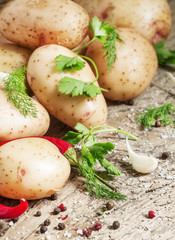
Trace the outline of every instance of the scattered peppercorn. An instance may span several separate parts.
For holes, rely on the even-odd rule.
[[[50,198],[52,200],[57,200],[58,196],[57,193],[55,193],[51,195]]]
[[[164,159],[164,160],[168,158],[169,158],[170,154],[169,152],[163,152],[162,155],[162,159]]]
[[[44,222],[44,224],[45,226],[49,226],[51,223],[50,219],[46,219]]]
[[[65,229],[65,224],[63,223],[59,223],[58,226],[58,230],[62,230]]]
[[[117,229],[121,226],[120,225],[119,221],[114,221],[112,226],[114,230],[115,229]]]
[[[102,224],[98,222],[95,222],[94,225],[94,230],[97,231],[101,229],[102,228]]]
[[[43,225],[40,227],[40,233],[45,233],[47,231],[47,227]]]
[[[88,237],[92,234],[92,230],[88,229],[83,229],[82,232],[84,236]]]
[[[149,211],[148,214],[148,218],[154,218],[156,215],[154,211]]]
[[[161,122],[157,120],[156,119],[155,126],[156,127],[161,127]]]
[[[60,204],[58,207],[58,209],[59,207],[62,212],[67,210],[67,208],[64,204]]]
[[[114,201],[111,200],[107,202],[106,205],[107,210],[111,210],[114,206]]]
[[[58,207],[57,206],[54,210],[54,214],[56,215],[60,213],[61,211],[62,210]]]
[[[35,215],[36,216],[41,216],[41,211],[37,211]]]

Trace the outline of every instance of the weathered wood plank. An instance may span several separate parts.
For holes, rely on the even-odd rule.
[[[115,202],[114,208],[99,216],[97,213],[103,208],[107,201],[90,197],[87,193],[86,186],[83,179],[72,172],[71,177],[65,186],[61,189],[57,200],[53,201],[46,199],[30,201],[30,207],[26,214],[20,217],[19,221],[12,225],[12,221],[0,220],[0,239],[5,240],[30,240],[49,239],[54,240],[59,239],[64,240],[69,239],[82,240],[82,236],[73,229],[82,229],[92,227],[94,222],[99,221],[103,224],[101,231],[93,231],[89,239],[108,240],[114,240],[118,239],[123,240],[159,240],[157,239],[171,240],[175,238],[175,206],[174,208],[175,194],[174,190],[175,184],[175,130],[170,126],[158,128],[153,128],[148,131],[143,131],[135,121],[138,113],[142,111],[144,107],[167,102],[175,102],[175,84],[168,76],[166,72],[168,70],[175,75],[175,67],[164,69],[159,69],[157,75],[148,89],[140,96],[134,100],[134,105],[130,106],[120,103],[108,101],[108,115],[107,124],[120,128],[135,135],[139,138],[138,142],[131,141],[131,144],[134,150],[139,153],[144,153],[155,157],[160,158],[158,167],[154,173],[145,175],[136,173],[132,168],[128,158],[125,140],[125,136],[107,133],[98,135],[99,140],[104,141],[110,141],[115,144],[116,148],[107,158],[117,166],[122,173],[120,177],[116,178],[113,184],[117,187],[118,191],[127,195],[127,200],[123,201]],[[70,129],[67,126],[52,117],[51,126],[47,134],[56,137],[61,137]],[[175,16],[173,21],[173,29],[167,43],[170,48],[175,49]],[[38,234],[42,222],[48,218],[52,221],[45,234]],[[52,213],[54,208],[62,202],[68,207],[66,211],[58,215]],[[0,197],[0,202],[4,204],[15,205],[18,201],[8,200]],[[149,210],[155,211],[157,216],[153,219],[148,219],[146,216]],[[120,228],[116,230],[111,229],[112,223],[116,220],[120,221]],[[59,222],[65,223],[66,228],[62,231],[57,230],[56,227]],[[170,157],[165,160],[161,160],[161,154],[166,151],[170,152]],[[171,9],[175,15],[175,0],[170,0]],[[42,213],[41,217],[36,217],[35,214],[39,209]],[[67,219],[63,220],[59,219],[61,215],[65,216],[68,215]]]

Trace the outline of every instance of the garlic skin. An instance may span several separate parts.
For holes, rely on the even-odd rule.
[[[158,159],[151,157],[149,157],[145,155],[135,153],[130,146],[128,140],[128,138],[126,138],[126,141],[128,152],[129,157],[133,167],[136,171],[140,173],[144,173],[144,174],[153,172],[157,167],[158,163]]]

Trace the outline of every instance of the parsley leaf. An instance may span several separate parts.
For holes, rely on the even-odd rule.
[[[89,24],[90,29],[93,31],[94,37],[98,38],[98,37],[102,36],[106,36],[107,34],[107,32],[105,28],[106,24],[105,22],[100,21],[98,17],[94,16],[92,20]]]
[[[37,117],[36,111],[37,112],[36,108],[32,101],[32,98],[27,95],[26,90],[25,81],[26,77],[26,73],[27,69],[25,67],[21,67],[21,68],[15,70],[6,77],[3,79],[4,85],[4,91],[7,92],[7,96],[8,98],[20,112],[22,115],[26,117],[29,114],[33,116],[33,117]]]
[[[59,84],[58,86],[58,90],[59,92],[67,95],[67,94],[71,94],[73,98],[74,97],[80,95],[84,95],[88,97],[95,97],[99,94],[101,94],[101,90],[106,90],[97,86],[93,84],[95,83],[91,82],[88,83],[84,82],[83,82],[74,78],[71,78],[66,76],[61,79]]]
[[[83,69],[85,66],[85,62],[78,58],[78,56],[74,57],[68,57],[63,55],[59,55],[55,58],[56,62],[56,67],[58,71],[62,72],[66,71],[71,72],[69,71],[75,70],[77,71]]]
[[[75,127],[76,130],[84,135],[88,135],[90,132],[90,130],[82,124],[81,123],[77,123]]]
[[[113,199],[118,200],[122,200],[126,199],[126,196],[117,192],[116,191],[115,187],[109,184],[108,180],[105,179],[96,171],[95,166],[98,161],[102,167],[106,170],[108,175],[120,175],[120,173],[116,167],[111,164],[108,160],[104,158],[104,155],[109,153],[115,146],[110,142],[104,143],[97,142],[95,135],[96,133],[108,131],[109,132],[113,131],[122,133],[131,137],[136,140],[136,138],[130,134],[107,125],[105,126],[97,126],[89,130],[87,127],[80,123],[76,123],[78,124],[74,127],[77,132],[70,131],[62,138],[71,144],[79,143],[78,149],[79,151],[79,157],[80,159],[73,162],[73,167],[77,166],[81,174],[81,175],[85,177],[87,186],[87,191],[88,189],[90,195],[95,194],[97,197],[102,198]],[[70,162],[71,164],[71,159],[67,158]],[[79,146],[81,142],[81,147]]]
[[[154,47],[155,50],[158,58],[158,62],[160,66],[167,64],[175,64],[175,50],[168,50],[166,46],[165,45],[165,41],[163,40],[161,41],[159,41]]]
[[[173,115],[175,112],[175,105],[172,103],[166,103],[158,107],[150,107],[146,108],[146,113],[140,114],[136,120],[136,123],[140,122],[143,128],[144,129],[148,128],[154,124],[156,120],[160,121],[160,123],[164,126],[165,126],[169,125],[173,123],[173,124],[175,128],[175,119],[173,116]]]

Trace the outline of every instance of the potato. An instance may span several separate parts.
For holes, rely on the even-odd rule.
[[[70,95],[60,94],[57,90],[60,79],[66,76],[74,78],[80,80],[84,82],[89,82],[94,81],[95,77],[91,69],[87,63],[83,69],[79,71],[74,70],[70,72],[59,72],[56,67],[55,57],[61,54],[70,57],[75,57],[76,55],[74,52],[62,46],[52,44],[50,45],[46,45],[36,49],[32,54],[29,60],[27,68],[27,79],[30,86],[39,102],[48,110],[48,112],[66,124],[71,127],[75,127],[76,123],[81,123],[90,128],[96,125],[103,124],[105,123],[107,114],[107,108],[105,100],[102,94],[98,95],[93,98],[89,98],[85,96],[79,96],[73,97]]]
[[[92,59],[93,59],[96,64],[99,71],[99,79],[98,81],[100,86],[108,90],[108,92],[103,92],[105,97],[108,99],[113,100],[125,101],[136,97],[142,93],[149,85],[153,79],[157,71],[158,65],[157,56],[153,47],[148,41],[134,30],[126,28],[118,28],[118,32],[120,37],[123,41],[116,40],[116,52],[117,56],[116,60],[113,65],[111,70],[107,70],[107,64],[101,42],[97,41],[97,40],[90,45],[87,50],[86,55]]]
[[[11,141],[5,144],[0,147],[0,177],[0,195],[8,198],[17,199],[24,198],[28,200],[41,198],[49,196],[54,193],[60,190],[67,180],[70,174],[70,165],[67,159],[63,156],[55,145],[48,141],[49,140],[33,137],[35,138],[24,138]]]
[[[14,44],[6,43],[0,43],[0,72],[10,73],[19,68],[23,66],[27,66],[27,63],[30,56],[32,52],[28,49],[18,46]]]
[[[73,1],[79,4],[86,9],[92,19],[93,15],[98,17],[102,20],[108,18],[112,16],[113,21],[118,27],[122,27],[133,28],[144,36],[149,41],[154,44],[161,40],[166,39],[169,35],[171,30],[172,24],[172,20],[171,11],[167,0],[122,0],[124,1],[116,0],[92,0],[94,1],[88,0],[75,0]]]
[[[7,43],[12,43],[6,39],[1,35],[3,34],[0,34],[0,44],[4,43],[2,44]]]
[[[28,115],[25,117],[21,114],[17,108],[15,107],[11,101],[7,99],[7,93],[3,91],[5,90],[0,89],[0,142],[16,138],[28,136],[35,136],[44,135],[48,129],[50,124],[50,118],[48,113],[44,107],[36,101],[37,100],[32,99],[33,105],[34,103],[37,111],[37,116],[36,118],[32,117],[34,116]]]
[[[0,17],[0,31],[4,37],[10,41],[20,45],[34,49],[40,46],[53,43],[62,45],[72,49],[75,47],[85,38],[88,27],[89,21],[89,17],[86,11],[82,7],[75,3],[69,0],[22,0],[15,0],[10,2],[1,10]]]

